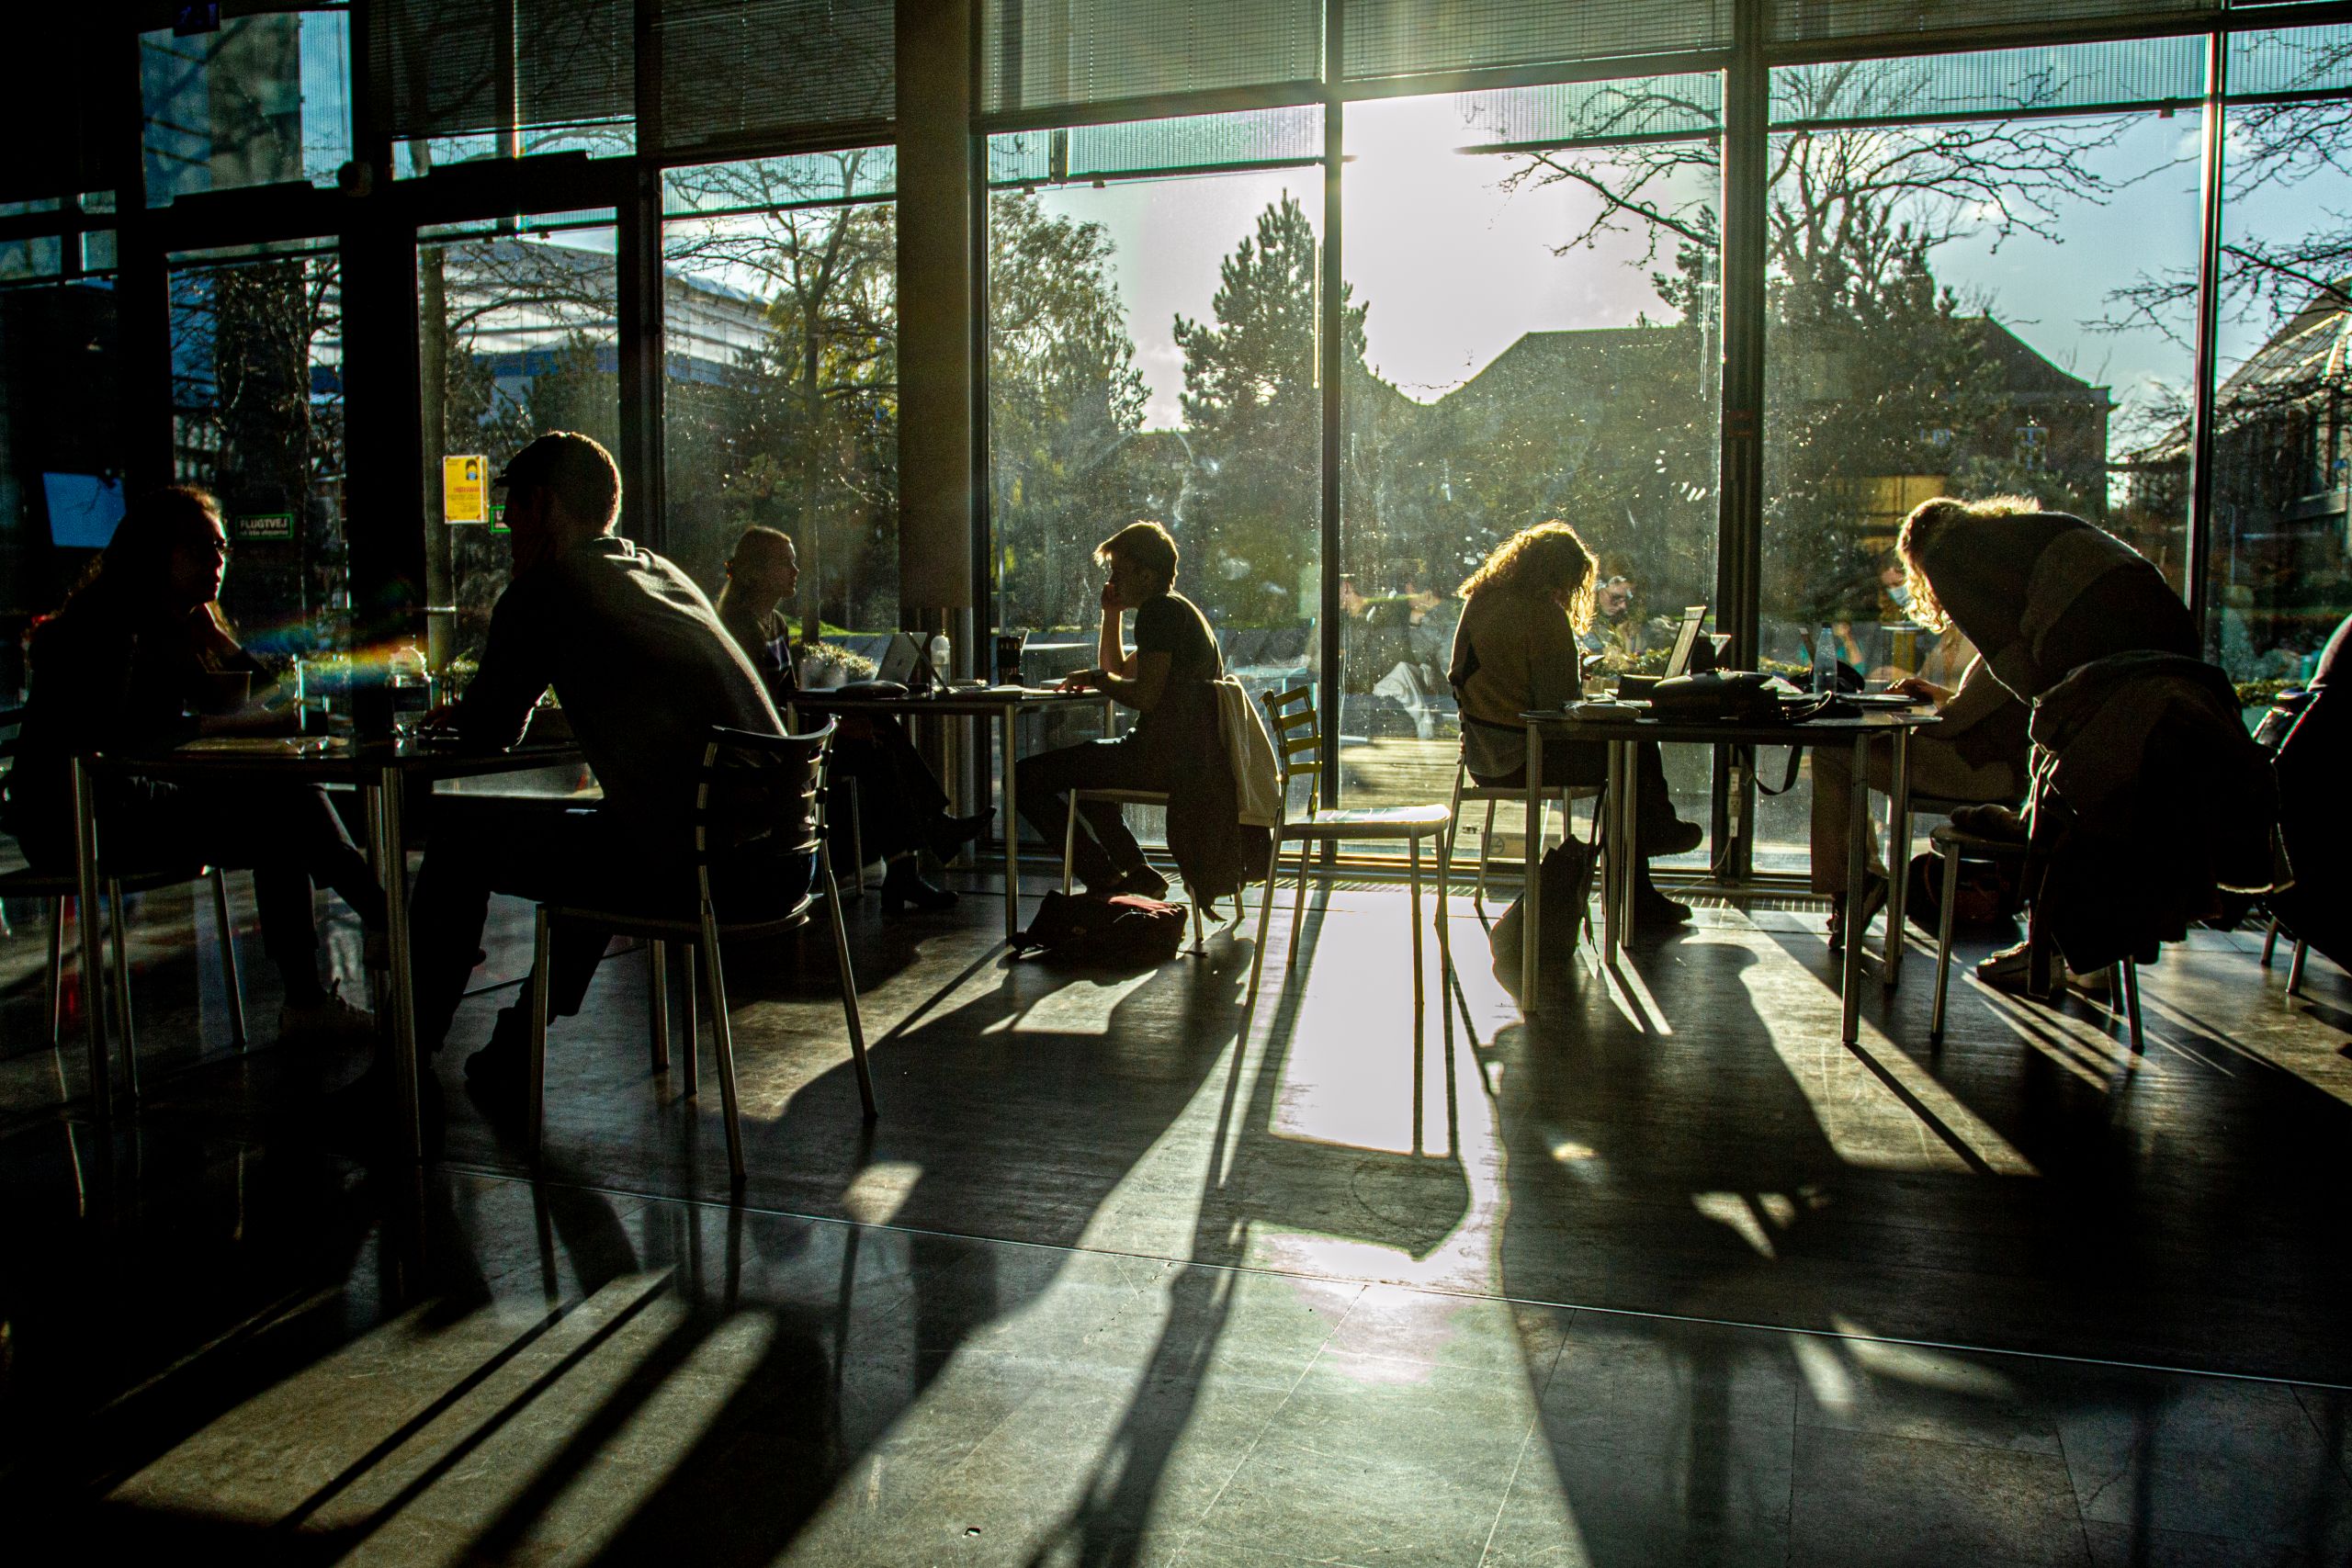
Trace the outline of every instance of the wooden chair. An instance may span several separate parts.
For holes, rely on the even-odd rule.
[[[1446,879],[1450,868],[1449,808],[1441,804],[1323,810],[1319,807],[1320,781],[1329,764],[1317,718],[1311,684],[1262,695],[1282,776],[1281,814],[1274,827],[1242,1030],[1246,1041],[1260,987],[1267,934],[1284,844],[1299,843],[1299,886],[1286,963],[1295,971],[1305,908],[1309,852],[1313,845],[1348,840],[1405,840],[1409,846],[1415,1004],[1419,1009],[1423,995],[1420,914],[1421,840],[1435,839],[1439,856],[1437,919],[1442,972],[1451,964],[1446,916]],[[1291,781],[1303,774],[1311,780],[1304,820],[1289,819]]]
[[[1930,842],[1941,859],[1936,981],[1928,1037],[1931,1043],[1939,1043],[1943,1032],[1960,868],[1963,858],[1994,861],[2022,859],[2026,847],[2020,842],[1967,832],[1946,821],[1930,831]],[[2126,1014],[2131,1049],[2135,1057],[2144,1053],[2136,962],[2128,956],[2109,968],[2109,1023],[2119,1009]],[[1890,932],[1889,942],[1900,942],[1900,932]]]
[[[530,1054],[526,1102],[527,1145],[536,1159],[541,1147],[551,931],[567,920],[648,941],[652,959],[656,1071],[665,1066],[667,943],[684,944],[690,988],[697,957],[711,1021],[731,1176],[739,1187],[745,1178],[732,1043],[720,950],[721,940],[775,937],[807,927],[821,897],[830,924],[847,1031],[865,1118],[873,1120],[876,1108],[838,891],[826,842],[824,804],[832,723],[807,734],[775,737],[715,728],[706,747],[696,800],[691,889],[682,884],[674,898],[654,898],[614,909],[542,904],[537,915]],[[694,1027],[689,1010],[685,1092],[695,1094]]]
[[[1073,889],[1075,854],[1081,804],[1088,802],[1108,802],[1121,806],[1133,805],[1154,806],[1165,808],[1170,797],[1167,792],[1137,789],[1094,788],[1083,789],[1073,788],[1068,792],[1068,806],[1061,874],[1061,889],[1066,895]],[[1193,938],[1193,951],[1197,954],[1204,952],[1204,919],[1200,899],[1187,888]],[[1236,895],[1236,920],[1239,919],[1240,895]]]

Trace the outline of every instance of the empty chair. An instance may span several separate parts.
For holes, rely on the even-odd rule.
[[[825,833],[824,800],[832,724],[808,734],[778,737],[715,728],[706,749],[696,798],[691,878],[600,908],[543,904],[537,910],[530,1050],[526,1104],[527,1145],[536,1158],[541,1145],[551,931],[567,920],[652,943],[657,1070],[666,1059],[663,1022],[666,946],[673,941],[685,945],[690,978],[698,968],[709,1008],[731,1176],[739,1186],[745,1177],[733,1053],[720,941],[773,937],[804,928],[820,895],[830,925],[848,1036],[865,1114],[876,1114],[854,982]],[[687,1093],[694,1093],[692,1012],[689,1009]]]
[[[1349,840],[1405,840],[1409,852],[1415,1007],[1422,1002],[1420,908],[1421,840],[1434,838],[1439,853],[1437,920],[1442,969],[1451,962],[1445,908],[1451,813],[1445,805],[1437,803],[1363,808],[1320,809],[1320,783],[1329,763],[1317,718],[1311,684],[1262,695],[1282,774],[1281,815],[1272,829],[1272,846],[1242,1031],[1246,1040],[1254,1012],[1283,846],[1295,841],[1300,847],[1298,892],[1287,962],[1295,970],[1304,914],[1309,849],[1317,843]],[[1290,784],[1302,773],[1311,779],[1304,820],[1289,819]]]

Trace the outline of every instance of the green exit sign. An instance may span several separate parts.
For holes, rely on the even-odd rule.
[[[294,518],[290,513],[245,514],[238,519],[237,536],[241,541],[290,541],[295,537]]]

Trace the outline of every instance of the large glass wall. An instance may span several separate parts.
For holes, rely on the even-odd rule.
[[[173,268],[170,284],[175,479],[203,486],[218,496],[236,555],[223,584],[221,605],[241,640],[261,651],[300,655],[348,645],[352,632],[343,523],[344,441],[340,266],[335,252],[313,247],[234,259],[189,260]]]
[[[664,176],[664,256],[666,549],[715,595],[734,541],[747,525],[773,526],[795,536],[802,572],[797,604],[784,607],[812,641],[822,625],[838,633],[886,632],[898,627],[897,348],[895,154],[886,148],[672,169]]]
[[[1553,518],[1576,525],[1611,586],[1588,643],[1592,657],[1618,671],[1662,667],[1675,615],[1711,596],[1718,513],[1720,77],[1703,75],[1370,102],[1347,109],[1342,227],[1353,378],[1346,386],[1341,581],[1343,787],[1359,805],[1443,798],[1450,787],[1460,730],[1445,673],[1462,581],[1515,530]],[[1670,760],[1685,814],[1706,818],[1709,757],[1699,750]]]
[[[549,429],[573,429],[619,449],[616,235],[609,211],[528,220],[482,231],[440,231],[418,245],[421,388],[429,602],[433,607],[431,664],[462,680],[479,657],[491,610],[508,581],[511,554],[494,499],[465,517],[454,515],[445,458],[460,458],[458,499],[463,502],[462,458],[481,457],[480,479],[488,480],[520,446]]]
[[[2340,97],[2276,97],[2228,110],[2218,346],[2222,384],[2217,396],[2212,525],[2208,560],[2208,651],[2237,682],[2249,706],[2312,672],[2320,648],[2352,607],[2352,425],[2347,425],[2346,338],[2352,321],[2345,279],[2352,249],[2352,104]],[[2352,28],[2337,26],[2242,36],[2233,40],[2227,82],[2233,95],[2326,94],[2352,86]],[[2147,298],[2170,300],[2195,287],[2195,271],[2177,269],[2141,279]]]
[[[2194,380],[2195,299],[2132,299],[2125,286],[2141,270],[2195,269],[2199,232],[2199,152],[2204,80],[2202,43],[2181,39],[1814,65],[1774,72],[1770,186],[1761,651],[1768,663],[1798,672],[1825,630],[1839,658],[1869,677],[1917,673],[1953,686],[1972,653],[1956,633],[1928,635],[1907,619],[1891,547],[1903,514],[1932,495],[2025,495],[2112,529],[2184,582],[2187,474],[2171,434],[2187,413]],[[1808,791],[1800,788],[1758,808],[1758,866],[1804,869]]]
[[[1321,113],[1313,108],[998,136],[989,141],[989,488],[995,624],[1029,634],[1033,680],[1092,663],[1102,580],[1091,549],[1124,524],[1147,517],[1170,527],[1182,553],[1178,589],[1199,604],[1220,636],[1227,666],[1255,690],[1299,679],[1314,667],[1320,577],[1321,419],[1317,308],[1321,200]]]

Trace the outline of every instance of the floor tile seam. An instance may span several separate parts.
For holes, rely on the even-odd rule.
[[[1817,1338],[2153,1373],[2160,1375],[2320,1390],[2352,1394],[2352,1384],[2303,1376],[2249,1372],[1924,1337],[1886,1335],[1521,1296],[1410,1281],[1307,1273],[1299,1269],[1207,1261],[1128,1248],[1046,1242],[851,1218],[583,1182],[548,1182],[571,1190],[720,1211],[740,1207],[747,1213],[801,1222],[1030,1250],[1121,1258],[1363,1288],[1378,1285],[1435,1296],[1767,1334],[1800,1334]],[[493,1168],[445,1162],[440,1168],[516,1185],[532,1185],[532,1178]]]
[[[1510,1473],[1503,1487],[1478,1558],[1479,1568],[1483,1568],[1490,1561],[1495,1539],[1499,1530],[1501,1521],[1508,1511],[1530,1449],[1534,1441],[1542,1421],[1542,1398],[1539,1391],[1526,1430],[1523,1434]]]
[[[1264,1440],[1308,1376],[1329,1354],[1330,1341],[1360,1304],[1370,1288],[1361,1284],[1349,1306],[1304,1362],[1281,1398],[1258,1425],[1248,1444],[1213,1494],[1186,1528],[1186,1536],[1181,1550],[1188,1551],[1221,1500],[1262,1446]],[[1235,1273],[1259,1271],[1234,1269]]]

